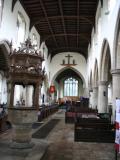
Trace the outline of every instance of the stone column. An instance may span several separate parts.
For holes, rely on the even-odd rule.
[[[10,97],[10,107],[13,107],[14,97],[14,87],[15,87],[14,83],[11,84]]]
[[[107,112],[108,102],[108,82],[106,81],[99,81],[98,94],[98,112],[101,113],[106,113]]]
[[[115,102],[116,98],[120,98],[120,69],[115,69],[117,70],[113,70],[111,71],[112,75],[113,85],[112,83],[113,86],[112,100],[113,98],[112,102],[113,101],[112,115],[112,120],[114,123],[115,119],[115,110],[116,106]]]
[[[93,90],[91,88],[89,91],[89,108],[92,108],[93,98]]]
[[[60,105],[60,86],[58,89],[58,101]]]
[[[35,87],[34,98],[33,104],[38,111],[39,109],[39,96],[40,92],[39,91],[39,86],[41,85],[37,84]]]
[[[89,108],[92,108],[92,104],[93,94],[92,86],[89,84],[88,83],[89,96]]]
[[[98,107],[98,87],[93,87],[93,92],[92,93],[93,95],[92,102],[93,100],[92,104],[92,108],[97,109]]]
[[[55,93],[52,93],[51,95],[52,105],[55,101]]]

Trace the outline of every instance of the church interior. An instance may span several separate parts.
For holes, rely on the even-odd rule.
[[[28,0],[0,0],[0,156],[2,160],[92,160],[120,160],[120,0]]]

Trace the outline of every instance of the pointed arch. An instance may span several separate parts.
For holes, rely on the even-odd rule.
[[[111,67],[111,56],[109,44],[107,40],[105,38],[103,41],[101,53],[100,68],[100,74],[99,78],[100,76],[99,80],[102,81],[108,81],[109,71],[111,70],[109,70]]]
[[[9,57],[10,51],[9,42],[8,42],[4,40],[2,41],[0,41],[0,66],[1,70],[5,70],[4,71],[8,70],[10,66]]]
[[[11,7],[12,12],[13,12],[15,5],[16,4],[18,0],[12,0],[12,9]]]
[[[112,60],[113,59],[112,65],[112,69],[120,68],[120,9],[119,9],[117,18],[116,23],[115,32],[114,36],[115,34],[114,39],[113,54]]]
[[[53,77],[51,81],[51,84],[54,84],[54,82],[57,76],[64,71],[68,69],[70,69],[74,71],[82,80],[83,82],[83,87],[86,88],[86,84],[85,80],[83,76],[79,71],[74,68],[70,67],[66,67],[64,68],[63,68],[56,73]]]

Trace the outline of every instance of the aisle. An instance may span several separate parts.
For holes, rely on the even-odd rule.
[[[60,119],[60,121],[50,133],[47,137],[46,139],[50,142],[50,144],[46,154],[45,155],[42,159],[43,160],[114,160],[114,144],[96,143],[90,143],[78,142],[74,142],[74,125],[70,124],[65,124],[64,121],[64,111],[59,111],[59,112],[52,116],[52,118],[56,118]]]

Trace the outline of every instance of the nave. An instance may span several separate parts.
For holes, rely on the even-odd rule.
[[[0,159],[5,160],[40,160],[41,158],[50,160],[69,159],[87,159],[110,160],[115,159],[115,150],[120,153],[120,79],[120,0],[30,0],[0,0]],[[59,105],[68,103],[73,104],[80,104],[77,115],[74,107],[64,114],[64,110],[57,109]],[[108,120],[99,119],[97,114],[108,116]],[[87,105],[83,105],[82,100],[87,100]],[[84,111],[91,113],[86,115]]]
[[[113,160],[115,159],[114,144],[115,143],[101,143],[81,142],[74,142],[74,124],[66,124],[65,121],[65,111],[64,109],[60,109],[59,111],[52,115],[48,118],[43,120],[43,125],[47,123],[52,119],[58,119],[60,120],[56,126],[52,129],[50,133],[48,133],[47,137],[41,140],[48,143],[48,148],[43,157],[41,160]],[[0,135],[0,141],[3,140],[9,140],[11,137],[11,132],[10,130],[4,133],[5,134]],[[33,133],[40,129],[43,126],[41,126],[36,129],[33,129],[32,131]],[[35,139],[35,140],[39,140],[41,139]],[[17,159],[18,160],[19,160],[18,156]],[[4,158],[1,159],[4,160]]]
[[[49,146],[47,152],[43,158],[41,159],[44,160],[114,160],[115,155],[114,150],[114,143],[100,143],[82,142],[74,142],[74,124],[66,124],[65,121],[65,111],[63,110],[59,110],[59,111],[52,116],[51,116],[49,120],[52,119],[60,119],[60,121],[47,136],[46,139],[49,143]]]

